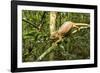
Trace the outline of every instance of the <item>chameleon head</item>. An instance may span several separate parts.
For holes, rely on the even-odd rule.
[[[52,32],[50,38],[51,39],[59,39],[58,35],[59,37],[59,33],[56,31],[54,32]]]

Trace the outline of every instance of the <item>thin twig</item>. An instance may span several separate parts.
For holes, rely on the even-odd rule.
[[[90,27],[80,27],[79,30],[75,30],[72,32],[73,34],[81,30],[82,29],[86,29]]]
[[[39,22],[39,29],[40,31],[44,23],[43,18],[44,20],[46,12],[44,12],[42,16],[40,21]]]
[[[40,29],[36,26],[34,26],[36,25],[24,19],[21,20],[29,24],[33,27],[37,29]]]
[[[89,26],[89,24],[81,23],[75,23],[76,26]]]

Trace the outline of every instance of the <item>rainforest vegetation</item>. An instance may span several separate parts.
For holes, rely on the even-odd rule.
[[[71,33],[76,30],[76,28],[72,28],[63,39],[63,40],[58,43],[54,48],[51,44],[55,42],[51,39],[50,38],[50,13],[53,11],[38,11],[26,10],[22,10],[22,60],[23,62],[27,62],[44,61],[49,61],[66,60],[72,60],[89,59],[90,57],[90,27],[82,29],[79,29],[81,30],[74,33]],[[56,12],[55,15],[56,13],[55,25],[55,30],[58,30],[61,25],[65,22],[67,21],[71,21],[77,23],[85,23],[89,25],[90,25],[90,14],[88,13],[83,13],[67,12]],[[48,49],[52,49],[47,53],[45,52],[47,52]],[[42,58],[41,59],[37,59],[42,56],[40,55],[43,55]],[[83,27],[85,26],[81,26],[79,27]],[[45,53],[45,55],[42,54]]]

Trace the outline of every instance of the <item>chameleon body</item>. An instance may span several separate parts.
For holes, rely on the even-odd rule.
[[[53,32],[51,35],[51,39],[55,40],[56,41],[57,39],[57,42],[61,40],[64,35],[65,34],[70,31],[73,27],[78,28],[80,28],[76,26],[75,23],[71,22],[72,21],[68,21],[63,24],[62,25],[58,30],[58,31]]]

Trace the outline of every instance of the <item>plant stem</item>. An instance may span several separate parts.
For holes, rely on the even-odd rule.
[[[37,29],[40,29],[36,26],[34,25],[36,24],[33,24],[30,22],[24,19],[21,20],[29,24],[33,27]]]

